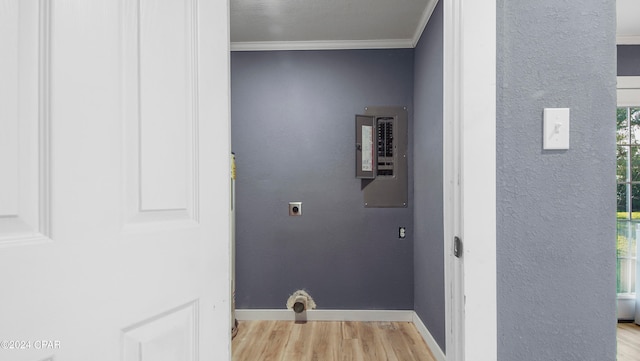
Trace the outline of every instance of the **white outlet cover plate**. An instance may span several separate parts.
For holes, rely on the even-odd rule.
[[[543,118],[543,149],[548,150],[558,150],[569,149],[570,142],[570,108],[545,108]]]

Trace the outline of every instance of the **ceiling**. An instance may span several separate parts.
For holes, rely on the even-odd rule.
[[[231,50],[335,49],[386,48],[410,48],[415,46],[438,0],[231,0]],[[617,0],[617,39],[619,44],[640,44],[640,22],[638,18],[640,11],[640,0]]]
[[[232,50],[323,49],[368,48],[409,48],[414,46],[434,8],[438,0],[231,0],[231,34]]]

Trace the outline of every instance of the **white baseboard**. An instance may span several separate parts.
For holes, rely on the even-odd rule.
[[[437,361],[446,361],[446,356],[429,331],[420,318],[417,313],[413,312],[413,322],[416,328],[423,338],[432,352]]]
[[[307,310],[306,320],[311,321],[358,321],[362,322],[375,321],[384,321],[391,322],[398,321],[412,322],[415,312],[410,310]],[[282,309],[235,309],[235,318],[240,321],[264,320],[285,321],[295,321],[295,314],[292,310]]]
[[[412,310],[308,310],[306,316],[306,321],[351,321],[368,322],[372,321],[385,322],[412,322],[432,352],[437,361],[446,361],[446,356],[418,315]],[[293,311],[285,309],[235,309],[235,318],[240,321],[255,321],[259,320],[282,321],[296,321],[296,316]]]

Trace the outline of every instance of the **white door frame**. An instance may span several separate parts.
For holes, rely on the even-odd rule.
[[[447,361],[472,360],[497,360],[496,229],[496,0],[444,0],[444,124],[443,128],[444,178],[445,289],[446,301],[446,341]],[[460,236],[464,243],[462,261],[453,256],[453,236]]]
[[[444,165],[444,194],[446,337],[447,361],[469,360],[497,360],[496,255],[496,0],[444,0],[444,118],[443,137]],[[464,269],[452,255],[452,243],[454,234],[460,236],[464,243]],[[458,309],[454,308],[452,301],[458,301]],[[456,275],[459,281],[453,285]]]
[[[640,76],[617,76],[617,107],[636,107],[640,102]],[[640,309],[637,305],[636,297],[629,295],[617,295],[617,313],[618,319],[634,319],[635,323],[640,323]],[[636,290],[640,289],[640,267],[636,269]]]

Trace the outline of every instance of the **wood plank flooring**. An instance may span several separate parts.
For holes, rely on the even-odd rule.
[[[238,334],[232,341],[233,361],[384,361],[436,361],[426,344],[413,324],[409,322],[329,322],[311,321],[307,323],[295,323],[291,321],[241,321],[238,328]]]
[[[618,347],[617,352],[617,361],[635,361],[640,360],[640,327],[634,323],[618,323],[617,330],[617,343]]]

